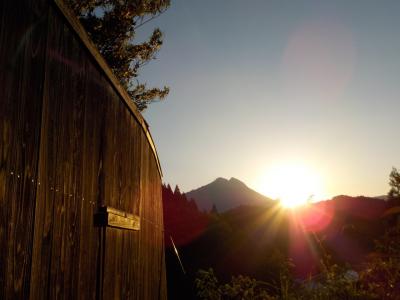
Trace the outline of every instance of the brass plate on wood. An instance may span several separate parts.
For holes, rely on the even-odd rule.
[[[140,230],[140,217],[114,208],[105,206],[100,208],[99,212],[94,215],[94,222],[95,226],[99,226],[101,227],[106,226],[125,229],[132,230]]]

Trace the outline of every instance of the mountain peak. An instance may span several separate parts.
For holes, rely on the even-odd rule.
[[[215,204],[219,211],[224,211],[243,205],[263,205],[267,204],[272,200],[251,189],[244,183],[236,178],[232,177],[228,180],[222,177],[218,177],[212,182],[199,188],[186,193],[188,198],[193,198],[201,209],[209,211],[214,204]]]
[[[228,182],[228,180],[222,177],[220,177],[216,178],[213,182],[214,183],[219,183],[220,181],[220,183],[224,182],[222,183]]]

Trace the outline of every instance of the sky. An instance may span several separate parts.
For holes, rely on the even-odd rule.
[[[339,194],[375,196],[386,194],[389,190],[388,179],[392,166],[400,167],[400,142],[398,130],[400,85],[400,1],[324,1],[188,0],[172,0],[172,5],[164,14],[142,27],[138,37],[146,36],[156,26],[165,33],[164,44],[156,59],[142,69],[140,79],[152,86],[169,85],[171,92],[165,101],[152,104],[144,114],[156,145],[164,175],[163,181],[172,185],[178,184],[182,191],[188,191],[206,184],[218,177],[238,178],[257,191],[272,197],[274,175],[287,176],[289,187],[296,178],[306,177],[306,172],[319,182],[319,196],[328,198]],[[296,168],[307,171],[295,173]]]

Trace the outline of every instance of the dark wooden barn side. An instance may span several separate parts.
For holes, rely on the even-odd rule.
[[[60,1],[21,0],[17,1],[0,1],[0,245],[0,299],[166,299],[166,289],[161,188],[161,171],[156,151],[145,122],[93,46],[80,25]]]

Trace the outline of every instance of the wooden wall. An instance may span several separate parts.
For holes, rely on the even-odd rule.
[[[44,0],[27,0],[23,1],[1,1],[0,12],[0,199],[0,299],[165,299],[166,295],[161,188],[161,172],[154,146],[144,121],[117,83],[76,22],[61,5]],[[140,217],[140,231],[109,227],[94,226],[94,215],[105,205]]]

